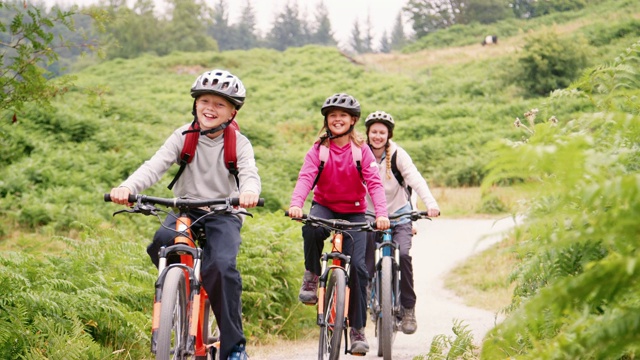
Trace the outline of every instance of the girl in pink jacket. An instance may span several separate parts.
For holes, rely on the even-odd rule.
[[[376,161],[371,150],[354,128],[361,115],[360,103],[353,97],[343,93],[338,93],[328,97],[321,108],[321,112],[324,117],[324,124],[319,138],[306,154],[290,203],[289,216],[293,218],[302,216],[304,203],[309,193],[313,190],[313,197],[310,215],[327,219],[341,219],[353,222],[364,222],[367,208],[366,196],[368,191],[371,197],[376,215],[376,228],[383,230],[388,229],[390,225],[387,212],[385,193],[379,174]],[[365,354],[369,348],[364,332],[366,321],[366,289],[368,274],[365,263],[366,233],[354,231],[344,238],[344,252],[351,256],[351,263],[357,274],[350,277],[350,287],[352,292],[349,315],[351,348],[352,353]],[[331,235],[325,228],[303,225],[302,232],[304,242],[305,272],[299,295],[300,302],[311,305],[317,302],[318,278],[321,272],[320,260],[325,240]],[[329,155],[319,175],[320,151],[323,146],[328,148]],[[356,166],[354,158],[354,151],[362,153],[361,174]]]

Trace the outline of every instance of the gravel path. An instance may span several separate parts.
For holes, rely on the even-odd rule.
[[[508,218],[498,220],[474,219],[449,219],[421,220],[416,223],[419,232],[414,239],[412,251],[414,266],[414,279],[418,302],[416,308],[416,315],[418,322],[418,331],[412,335],[405,335],[399,332],[393,345],[393,360],[412,360],[415,356],[427,354],[433,337],[438,334],[453,335],[452,328],[454,319],[462,320],[472,332],[477,345],[480,345],[483,337],[499,320],[493,312],[466,306],[450,291],[444,288],[443,277],[460,262],[475,253],[483,250],[502,239],[501,234],[513,226],[513,220]],[[251,360],[281,359],[286,360],[317,360],[317,340],[295,342],[285,342],[275,346],[253,347],[248,349]],[[368,320],[366,331],[371,351],[363,358],[377,359],[377,340],[374,335],[374,325]],[[351,358],[346,355],[340,358]]]

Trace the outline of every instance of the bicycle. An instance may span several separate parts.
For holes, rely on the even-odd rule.
[[[369,222],[350,222],[338,219],[325,219],[306,214],[299,218],[291,218],[306,224],[324,227],[332,232],[331,240],[332,246],[331,251],[323,253],[321,259],[321,273],[318,286],[317,323],[320,327],[320,332],[318,356],[319,360],[339,360],[342,336],[345,340],[345,354],[350,354],[347,329],[348,323],[350,289],[349,285],[351,256],[343,254],[343,240],[345,232],[349,230],[364,231],[372,231],[374,225]],[[352,355],[362,356],[366,354],[352,353]],[[284,214],[289,217],[288,212]]]
[[[114,212],[114,216],[121,213],[139,213],[147,216],[154,215],[162,222],[159,212],[176,217],[176,237],[173,245],[160,248],[159,255],[158,277],[155,286],[155,290],[152,321],[151,352],[160,360],[181,359],[209,360],[218,359],[219,333],[209,300],[209,296],[203,287],[200,271],[202,256],[202,250],[198,244],[204,239],[204,231],[193,232],[192,227],[207,216],[218,214],[241,214],[252,216],[249,212],[233,208],[239,205],[239,198],[192,200],[177,198],[164,198],[131,194],[128,201],[135,204],[131,208]],[[207,213],[193,221],[187,214],[189,210],[195,208],[209,208]],[[177,209],[177,215],[158,208],[154,205],[161,205]],[[179,255],[180,262],[167,264],[168,255]],[[104,194],[104,201],[111,202],[110,194]],[[260,198],[258,206],[264,206],[264,199]]]
[[[400,259],[399,248],[392,238],[392,233],[394,225],[392,221],[391,228],[383,231],[375,230],[381,234],[381,241],[376,244],[375,257],[375,271],[371,283],[371,292],[369,296],[369,310],[372,320],[375,324],[375,333],[378,344],[378,357],[388,360],[392,360],[392,347],[398,327],[397,319],[401,318],[400,289]],[[412,221],[423,219],[431,220],[426,211],[419,212],[414,210],[390,216],[390,220],[396,220],[402,218],[408,218]]]

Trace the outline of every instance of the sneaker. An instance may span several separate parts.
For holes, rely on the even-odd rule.
[[[318,281],[319,277],[313,273],[305,269],[305,273],[303,277],[302,284],[299,294],[299,300],[303,303],[309,305],[315,305],[318,299],[317,296]]]
[[[415,308],[403,308],[403,315],[401,325],[402,332],[405,334],[412,334],[416,332],[417,328],[417,323],[415,315]]]
[[[352,327],[350,330],[351,354],[366,354],[369,350],[369,346],[364,333],[364,328],[356,329]]]
[[[245,344],[238,344],[233,347],[233,348],[230,354],[227,359],[230,360],[247,360],[248,358],[248,354],[247,356]]]

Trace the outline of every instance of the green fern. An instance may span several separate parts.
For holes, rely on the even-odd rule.
[[[499,156],[494,160],[488,178],[493,182],[517,174],[529,184],[535,186],[538,197],[530,200],[525,225],[517,231],[518,244],[514,250],[520,255],[521,263],[510,277],[516,284],[508,318],[489,333],[484,342],[481,358],[563,359],[594,358],[610,359],[633,358],[638,352],[640,285],[637,280],[640,269],[638,219],[640,215],[640,175],[637,161],[640,155],[640,121],[636,106],[630,107],[617,99],[617,94],[638,93],[640,66],[637,43],[611,67],[600,67],[578,81],[579,91],[556,92],[554,101],[564,96],[587,95],[601,109],[600,113],[582,115],[557,127],[547,124],[536,124],[527,141],[517,144],[516,151],[504,144],[496,146]]]

